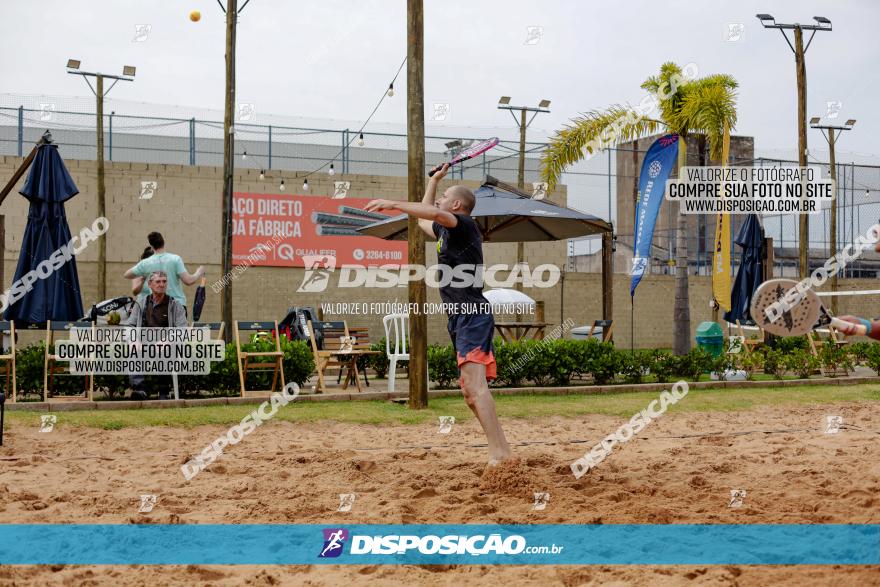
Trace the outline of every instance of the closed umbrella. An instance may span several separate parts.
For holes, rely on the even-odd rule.
[[[731,310],[724,313],[724,319],[731,323],[738,321],[752,325],[754,323],[749,310],[754,292],[763,281],[763,261],[762,249],[764,242],[764,232],[757,215],[753,214],[748,216],[746,220],[741,227],[734,242],[742,248],[741,261],[731,292]]]
[[[64,203],[76,195],[78,190],[64,164],[56,146],[49,137],[47,142],[39,146],[27,179],[20,193],[29,200],[28,218],[23,237],[19,259],[15,272],[14,283],[49,259],[52,253],[71,242],[71,234],[65,214]],[[51,272],[48,276],[42,275],[32,283],[30,290],[22,297],[7,308],[3,318],[23,325],[44,324],[49,320],[70,321],[78,320],[84,315],[75,258],[72,257]]]
[[[193,323],[199,320],[205,303],[206,295],[205,290],[206,278],[202,278],[200,283],[195,293],[193,307]]]

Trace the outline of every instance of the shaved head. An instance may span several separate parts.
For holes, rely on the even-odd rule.
[[[472,212],[475,206],[475,197],[472,191],[466,187],[461,185],[456,185],[448,188],[447,193],[449,197],[460,202],[462,211],[468,214]]]

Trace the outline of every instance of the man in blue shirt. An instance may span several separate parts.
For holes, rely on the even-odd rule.
[[[194,274],[188,273],[180,256],[165,251],[165,240],[159,232],[151,232],[148,236],[149,243],[154,251],[154,254],[139,261],[136,265],[125,272],[124,277],[131,279],[139,277],[145,278],[157,271],[161,271],[167,274],[167,295],[186,308],[186,298],[181,283],[188,285],[195,285],[204,274],[204,267],[200,265]]]

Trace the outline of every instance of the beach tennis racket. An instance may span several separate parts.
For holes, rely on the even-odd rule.
[[[803,335],[816,328],[830,325],[838,329],[849,329],[855,326],[856,335],[865,335],[868,331],[864,325],[854,325],[834,317],[821,302],[817,294],[811,290],[806,290],[801,300],[787,309],[784,305],[776,320],[770,320],[776,312],[766,310],[778,301],[783,301],[789,291],[796,287],[797,281],[786,279],[773,279],[762,283],[755,292],[751,304],[751,315],[756,324],[770,334],[782,337]]]
[[[447,164],[451,167],[462,162],[473,158],[489,150],[499,144],[500,140],[495,137],[474,144],[461,151],[450,161]],[[431,170],[428,175],[431,177],[445,165],[441,164]]]

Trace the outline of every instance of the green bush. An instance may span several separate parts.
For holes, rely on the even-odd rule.
[[[660,350],[655,350],[651,352],[650,365],[650,370],[655,376],[660,383],[666,383],[670,381],[675,374],[678,361],[676,357],[667,352]]]
[[[763,368],[764,362],[764,357],[761,351],[757,350],[750,352],[742,352],[737,355],[736,363],[738,368],[746,371],[748,380],[753,379],[755,373],[759,370]]]
[[[547,346],[541,341],[527,340],[514,343],[522,346],[522,351],[524,355],[528,360],[523,364],[523,378],[532,382],[537,386],[549,386],[553,381],[558,379],[558,375],[555,371],[558,364]]]
[[[736,369],[737,363],[735,356],[723,352],[720,356],[712,358],[710,362],[710,371],[715,373],[720,381],[726,380],[728,371]]]
[[[652,367],[653,355],[638,351],[635,353],[620,352],[620,372],[623,376],[626,383],[637,384],[642,382],[644,377]]]
[[[494,350],[497,366],[497,378],[494,384],[505,387],[521,387],[526,377],[526,363],[532,358],[526,354],[526,346],[518,342],[502,342],[501,339],[495,339]]]
[[[857,364],[864,364],[867,360],[872,346],[877,345],[877,343],[865,342],[854,342],[847,345],[847,349],[854,362]]]
[[[766,348],[761,351],[764,358],[764,372],[777,378],[781,378],[783,374],[783,359],[785,355],[780,350],[772,348]]]
[[[390,364],[386,350],[386,338],[383,336],[379,342],[371,344],[370,349],[374,351],[378,351],[378,353],[370,355],[366,358],[365,365],[374,371],[378,378],[386,378],[389,370]],[[397,366],[398,371],[404,369],[408,369],[408,361],[398,361]]]
[[[673,357],[673,370],[676,376],[685,378],[693,381],[697,381],[703,373],[708,372],[712,367],[714,359],[713,356],[702,348],[697,347],[691,349],[686,355],[676,356]]]
[[[41,341],[16,350],[16,383],[18,395],[23,396],[33,395],[42,399],[44,384],[45,350],[45,344]],[[51,387],[53,395],[61,396],[72,395],[81,395],[86,389],[86,376],[56,375],[52,379]],[[63,366],[67,363],[59,363]]]
[[[210,375],[182,375],[178,377],[180,392],[207,392],[211,395],[221,396],[239,392],[240,388],[236,348],[234,344],[226,344],[224,360],[212,363]],[[282,363],[286,383],[293,382],[302,387],[316,367],[309,344],[304,341],[290,341],[284,336],[281,340],[281,348],[284,355]],[[269,389],[272,381],[272,371],[248,372],[245,383],[246,389]],[[241,345],[242,351],[249,352],[267,352],[276,350],[274,339],[260,338],[255,341]],[[279,389],[278,382],[275,389]]]
[[[566,386],[570,384],[571,377],[578,371],[578,363],[579,351],[582,341],[572,340],[556,339],[551,341],[541,341],[546,344],[540,351],[549,355],[550,371],[550,378],[553,385],[560,386]]]
[[[803,336],[777,337],[774,338],[774,349],[779,350],[784,356],[795,350],[806,350],[810,347],[806,336],[802,335]]]
[[[792,349],[784,358],[783,363],[786,370],[796,375],[802,379],[808,379],[812,373],[819,367],[820,360],[809,351],[804,349]]]
[[[876,343],[870,343],[866,353],[865,363],[870,368],[878,375],[880,375],[880,344]]]
[[[592,338],[585,341],[578,341],[585,345],[587,370],[592,376],[595,382],[600,385],[610,383],[621,370],[622,365],[621,352],[617,351],[612,343],[601,342]]]
[[[823,368],[835,375],[838,370],[850,371],[854,368],[852,360],[846,349],[836,344],[828,338],[821,346],[818,350],[819,360]]]
[[[446,389],[453,387],[460,376],[457,361],[456,353],[451,344],[441,345],[437,344],[433,344],[428,347],[427,352],[428,370],[430,380],[436,383],[439,388]]]

